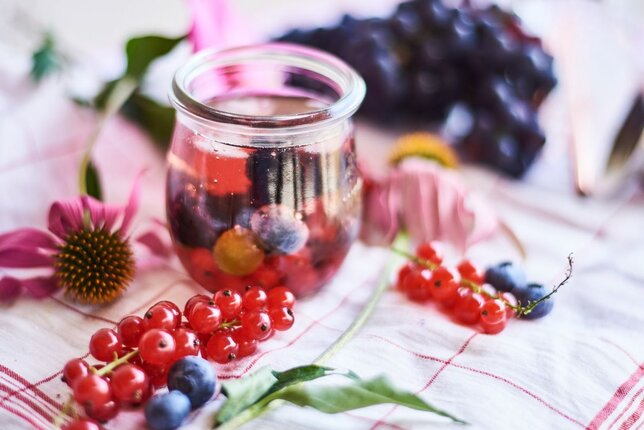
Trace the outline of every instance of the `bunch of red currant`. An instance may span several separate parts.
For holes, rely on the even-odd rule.
[[[398,274],[397,289],[405,293],[410,300],[424,302],[432,299],[450,311],[457,320],[465,324],[472,325],[479,323],[484,332],[490,334],[496,334],[502,331],[510,318],[514,317],[517,311],[521,309],[515,296],[509,292],[500,292],[491,285],[486,283],[484,273],[468,260],[464,260],[456,268],[456,272],[442,265],[443,257],[431,244],[421,244],[417,249],[415,256],[411,256],[411,261],[401,268]]]
[[[120,321],[115,329],[103,328],[94,333],[89,342],[89,352],[96,360],[105,363],[91,366],[81,358],[72,359],[63,367],[63,379],[73,390],[73,398],[84,410],[86,415],[92,420],[105,422],[116,416],[121,408],[135,407],[142,404],[152,395],[154,390],[166,385],[169,370],[172,364],[184,357],[201,355],[218,363],[227,363],[255,352],[259,342],[267,339],[276,331],[290,330],[294,322],[293,307],[295,303],[295,295],[285,287],[276,287],[267,292],[259,287],[248,287],[243,295],[231,290],[220,290],[213,296],[195,295],[186,302],[183,313],[175,303],[168,301],[161,301],[149,308],[142,318],[135,315],[127,316]],[[84,419],[79,419],[68,424],[64,429],[69,430],[99,428],[92,421]]]

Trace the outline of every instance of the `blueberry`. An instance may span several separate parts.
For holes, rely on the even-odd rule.
[[[154,430],[172,430],[178,428],[189,414],[191,406],[190,401],[186,395],[179,391],[170,391],[170,392],[154,396],[147,403],[145,407],[145,415],[148,427]]]
[[[522,288],[518,288],[513,291],[514,296],[518,299],[522,306],[527,306],[529,302],[533,302],[538,300],[545,296],[548,292],[543,285],[532,283]],[[554,300],[551,298],[539,304],[529,313],[522,316],[523,319],[531,320],[541,318],[550,313],[554,305]]]
[[[208,361],[202,358],[195,356],[190,356],[181,359],[174,363],[170,369],[168,375],[167,385],[170,390],[177,390],[184,394],[189,399],[193,410],[206,403],[214,395],[216,384],[216,375],[214,369]]]
[[[485,275],[485,281],[493,286],[498,290],[508,292],[512,292],[516,289],[525,287],[527,283],[526,276],[521,267],[510,262],[503,262],[487,268]]]
[[[254,213],[251,218],[251,230],[255,233],[266,250],[276,253],[289,254],[299,251],[305,244],[309,235],[308,227],[299,219],[295,215],[293,210],[283,205],[278,205],[272,204],[263,206]]]

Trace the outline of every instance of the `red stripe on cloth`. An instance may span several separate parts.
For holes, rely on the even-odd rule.
[[[620,386],[609,400],[588,425],[586,430],[593,430],[598,429],[600,425],[604,423],[626,396],[640,380],[644,374],[644,366],[640,365],[634,373]]]
[[[51,422],[54,416],[52,411],[45,411],[42,407],[26,396],[21,394],[22,395],[17,395],[13,401],[15,402],[18,401],[22,402],[25,406],[29,407],[32,411],[44,418],[46,421]],[[0,391],[5,392],[10,392],[11,388],[8,387],[1,383],[0,384]],[[0,405],[1,406],[5,405]]]
[[[20,383],[25,387],[33,385],[23,377],[5,366],[0,364],[0,372],[4,373],[8,376],[12,378]],[[60,409],[64,406],[61,403],[57,402],[52,398],[35,386],[31,388],[32,392],[44,400],[51,405],[59,409]]]
[[[644,400],[643,398],[640,402],[638,407],[635,412],[624,421],[621,426],[619,430],[627,430],[631,428],[641,417],[644,410]]]
[[[644,391],[644,388],[640,388],[637,392],[631,399],[628,403],[627,405],[611,423],[608,428],[608,430],[614,426],[623,416],[631,407],[637,399],[640,394]]]
[[[632,354],[630,354],[627,350],[608,338],[600,337],[599,339],[613,346],[617,349],[624,353],[636,366],[639,366],[640,364],[635,358]]]
[[[355,419],[358,419],[364,421],[368,421],[372,423],[377,421],[373,419],[368,417],[358,415],[350,413],[351,412],[345,412],[344,414],[351,417]],[[388,428],[395,430],[405,430],[404,428],[392,423],[384,422],[384,421],[380,424]]]
[[[0,405],[0,407],[4,409],[10,413],[22,419],[31,425],[36,429],[39,430],[47,430],[46,428],[42,426],[33,419],[33,418],[26,415],[16,409],[13,408],[7,405],[2,404],[4,405]]]
[[[89,318],[101,321],[115,325],[117,324],[117,322],[103,317],[85,312],[69,304],[62,300],[52,296],[52,299],[56,302],[69,309],[79,314]]]
[[[484,375],[505,383],[523,392],[548,408],[557,414],[571,422],[584,428],[584,424],[565,413],[549,403],[539,396],[529,390],[506,378],[490,372],[465,366],[452,363],[452,367],[458,368],[479,374]]]
[[[450,365],[455,358],[464,352],[467,347],[473,339],[473,338],[479,333],[475,332],[465,341],[457,351],[446,361],[443,364],[432,376],[422,388],[415,393],[417,395],[428,389],[445,369],[446,367]],[[384,415],[372,426],[370,430],[374,430],[380,426],[387,417],[388,417],[398,409],[398,405],[393,407]]]
[[[305,329],[286,344],[268,351],[263,352],[253,359],[251,362],[241,373],[237,374],[219,375],[219,379],[236,379],[242,377],[256,365],[259,360],[268,354],[280,350],[285,349],[291,346],[309,332],[312,328],[321,323],[321,321],[329,317],[340,309],[353,294],[360,289],[364,289],[366,284],[373,282],[373,280],[368,280],[351,291],[346,295],[342,299],[335,307],[318,319],[313,320]]]

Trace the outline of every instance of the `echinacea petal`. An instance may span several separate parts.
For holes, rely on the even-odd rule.
[[[140,183],[142,176],[145,172],[143,169],[137,176],[134,181],[128,202],[124,209],[124,213],[122,222],[119,230],[121,235],[123,236],[127,235],[128,229],[133,218],[137,211],[139,206],[140,194]]]
[[[105,205],[101,202],[90,196],[82,196],[81,198],[83,209],[86,210],[89,214],[92,225],[94,229],[100,229],[104,227],[105,221]]]
[[[72,232],[81,230],[83,226],[83,206],[81,197],[78,197],[67,201],[60,201],[54,202],[50,208],[48,219],[48,229],[57,236],[63,240]]]
[[[6,276],[0,280],[0,302],[10,301],[16,298],[20,294],[22,287],[21,281],[17,279],[12,277]]]
[[[46,277],[42,276],[23,280],[22,282],[22,286],[29,295],[35,298],[40,298],[47,297],[54,293],[57,290],[58,286],[56,277],[53,275]]]
[[[17,247],[7,248],[0,250],[0,267],[9,268],[24,268],[47,267],[53,265],[53,258],[50,256],[39,252],[37,248],[29,247]]]
[[[111,205],[104,205],[105,218],[104,227],[106,231],[111,231],[118,217],[122,210],[121,208]]]
[[[57,244],[50,234],[44,231],[32,228],[21,228],[10,232],[0,235],[0,249],[17,246],[26,247],[35,247],[54,250]]]
[[[160,236],[154,231],[149,231],[141,235],[136,238],[136,242],[143,245],[153,254],[160,257],[166,258],[172,255],[172,248],[164,243]]]

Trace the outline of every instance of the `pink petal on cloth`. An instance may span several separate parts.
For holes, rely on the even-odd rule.
[[[188,5],[191,11],[192,19],[192,26],[188,37],[192,44],[194,52],[211,47],[220,47],[224,45],[229,23],[229,13],[228,0],[188,0]]]
[[[58,288],[56,277],[52,275],[48,277],[37,277],[26,279],[22,281],[22,286],[29,295],[36,298],[40,298],[47,297],[54,293]]]
[[[0,249],[16,246],[29,247],[35,247],[55,250],[56,243],[50,233],[40,230],[32,228],[21,228],[10,232],[0,235]]]
[[[63,240],[72,232],[81,230],[83,227],[83,206],[81,197],[77,197],[66,201],[60,201],[54,202],[50,208],[48,219],[48,229],[58,237]]]
[[[0,280],[0,302],[12,300],[19,296],[22,288],[21,281],[17,279],[12,277],[6,276]]]
[[[140,185],[141,179],[146,170],[142,170],[136,177],[134,181],[127,205],[125,206],[124,211],[123,219],[119,230],[121,235],[123,236],[127,235],[128,229],[134,216],[138,210],[140,197]]]
[[[53,265],[53,260],[50,256],[40,253],[37,248],[29,247],[17,247],[7,248],[0,250],[0,267],[9,268],[23,268],[46,267]]]
[[[136,238],[136,242],[141,244],[145,246],[153,254],[160,257],[166,258],[172,255],[172,247],[166,244],[161,238],[158,233],[153,231],[149,231]]]
[[[360,239],[366,243],[372,245],[389,245],[400,229],[400,224],[398,218],[399,207],[398,202],[398,196],[391,192],[391,181],[387,180],[382,181],[369,176],[368,172],[363,170],[364,183],[363,192],[363,207],[362,226],[360,234]]]

